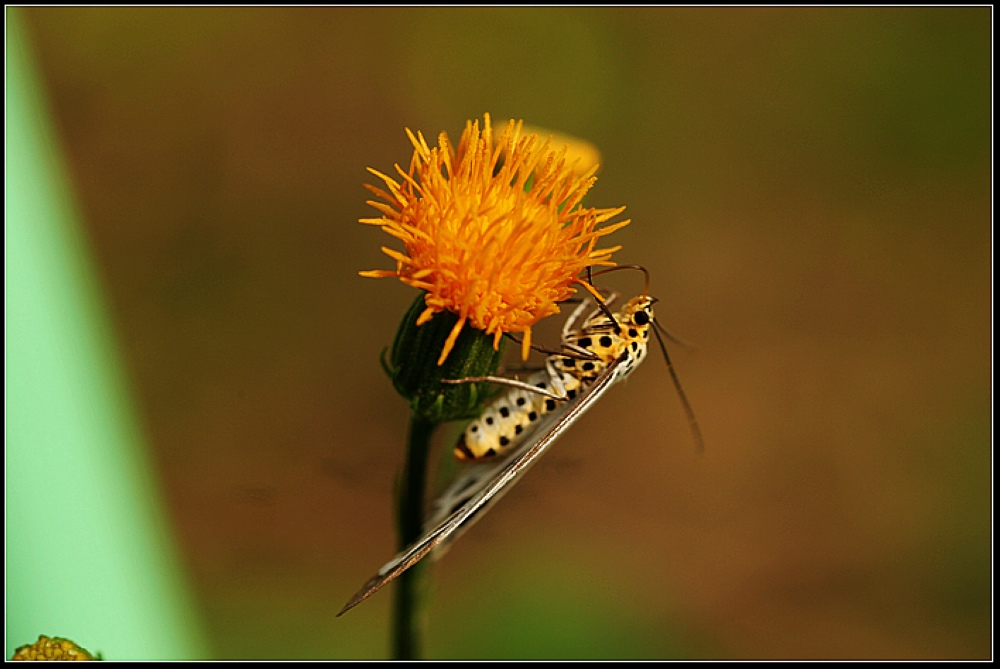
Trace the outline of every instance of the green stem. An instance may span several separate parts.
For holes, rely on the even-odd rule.
[[[420,537],[422,530],[427,467],[431,438],[437,423],[429,421],[413,413],[410,421],[406,462],[398,502],[397,514],[400,551]],[[401,574],[396,581],[392,632],[393,658],[399,660],[419,659],[421,642],[420,597],[424,589],[422,585],[426,570],[424,563],[420,562]]]

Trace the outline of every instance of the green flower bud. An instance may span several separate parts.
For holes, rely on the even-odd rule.
[[[445,384],[440,380],[495,375],[501,358],[505,341],[501,339],[499,350],[493,348],[494,338],[472,327],[463,328],[446,360],[439,367],[438,359],[458,319],[458,315],[445,311],[437,313],[428,321],[418,326],[415,322],[426,308],[425,295],[423,291],[407,311],[400,325],[388,361],[383,353],[383,366],[392,380],[397,392],[407,400],[413,413],[432,423],[464,419],[476,416],[481,412],[483,402],[497,392],[494,384],[483,382]]]

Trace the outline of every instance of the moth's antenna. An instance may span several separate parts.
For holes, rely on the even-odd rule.
[[[658,327],[654,327],[653,331],[656,337],[669,370],[674,385],[688,419],[691,432],[695,440],[698,450],[703,453],[705,449],[703,437],[694,412],[686,395],[682,387],[671,361]]]
[[[688,348],[696,349],[698,345],[683,339],[672,333],[665,327],[657,321],[654,320],[653,323],[656,329],[673,342],[685,347]]]
[[[626,264],[604,269],[591,273],[591,267],[588,266],[588,280],[592,281],[592,276],[599,275],[621,270],[634,270],[641,271],[645,277],[645,284],[643,293],[643,297],[649,294],[649,288],[651,280],[649,271],[644,266],[632,264]]]
[[[621,328],[613,314],[608,307],[603,297],[597,289],[593,287],[592,273],[592,269],[590,265],[587,268],[587,282],[576,278],[575,282],[581,285],[594,296],[599,308],[608,318],[616,334],[621,334]]]

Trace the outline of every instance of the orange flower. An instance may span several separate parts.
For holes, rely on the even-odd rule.
[[[95,660],[94,656],[86,650],[68,639],[57,637],[49,638],[41,634],[34,644],[23,645],[17,648],[11,660]]]
[[[365,186],[385,202],[369,201],[383,216],[361,219],[362,223],[378,226],[404,243],[405,253],[386,247],[381,249],[398,263],[395,271],[377,270],[361,272],[366,277],[396,277],[410,286],[426,291],[425,308],[416,324],[424,324],[437,312],[449,310],[459,317],[439,356],[438,366],[445,361],[465,323],[494,337],[494,348],[505,332],[524,333],[523,354],[527,358],[533,323],[559,311],[557,303],[573,295],[580,271],[588,266],[616,264],[609,257],[621,247],[596,248],[598,239],[628,224],[627,220],[597,228],[624,210],[584,208],[579,203],[594,183],[597,164],[578,175],[566,158],[567,148],[553,149],[551,138],[543,143],[536,134],[522,135],[522,123],[511,122],[495,142],[488,113],[481,132],[478,121],[467,123],[456,151],[444,132],[439,136],[438,147],[430,148],[422,135],[406,131],[415,149],[408,172],[396,165],[400,181],[369,168],[387,187]]]

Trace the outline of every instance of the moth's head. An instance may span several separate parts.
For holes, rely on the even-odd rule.
[[[656,301],[656,299],[647,295],[642,295],[631,299],[625,304],[620,313],[623,327],[630,328],[646,328],[654,321],[653,305]]]

